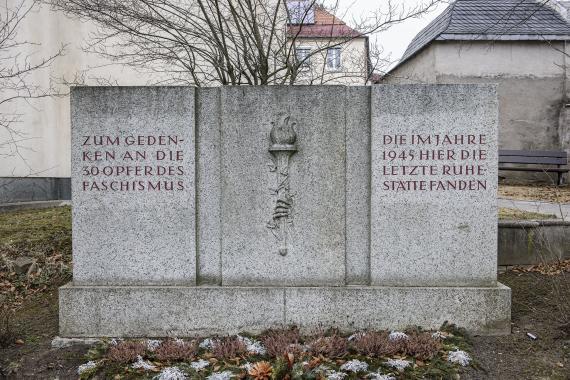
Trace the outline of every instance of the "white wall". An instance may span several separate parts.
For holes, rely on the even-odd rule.
[[[321,49],[325,49],[311,57],[310,70],[300,74],[298,78],[298,84],[312,84],[317,85],[321,84],[334,85],[365,85],[368,78],[368,73],[367,38],[357,38],[346,42],[341,39],[336,40],[324,39],[297,38],[295,42],[296,47],[303,48],[308,48],[316,50]],[[341,43],[341,70],[328,70],[326,67],[326,47]]]
[[[383,81],[390,83],[436,83],[435,52],[435,48],[434,44],[430,44],[416,55],[386,75]]]
[[[500,147],[506,149],[528,149],[533,150],[565,149],[570,150],[562,133],[563,127],[559,126],[560,113],[566,98],[566,74],[564,48],[564,42],[520,41],[499,41],[495,42],[481,41],[462,42],[456,41],[437,41],[432,43],[420,53],[396,68],[385,80],[390,83],[497,83],[499,96],[500,138]]]
[[[98,79],[105,78],[115,80],[122,85],[144,85],[151,79],[147,74],[142,75],[131,69],[112,64],[96,55],[83,52],[82,48],[85,40],[94,29],[92,24],[70,19],[61,14],[52,12],[47,6],[30,13],[25,19],[19,30],[18,40],[32,42],[36,44],[27,46],[23,54],[31,56],[33,62],[55,53],[62,44],[67,45],[63,56],[58,58],[48,69],[35,72],[31,83],[46,88],[53,82],[61,93],[69,92],[69,87],[61,84],[63,80],[71,81],[77,76],[87,73],[84,79],[85,84],[94,85],[98,83]],[[70,127],[69,96],[34,100],[29,102],[19,101],[8,104],[2,111],[21,114],[21,122],[13,125],[21,135],[17,150],[15,144],[6,144],[10,136],[5,129],[0,129],[0,177],[12,176],[51,177],[70,177]]]
[[[435,68],[437,75],[453,74],[463,76],[518,76],[553,77],[562,75],[563,70],[561,66],[564,64],[564,56],[558,51],[564,48],[563,44],[559,42],[547,43],[539,41],[517,41],[513,42],[501,41],[493,42],[480,41],[476,42],[436,42],[435,47]]]

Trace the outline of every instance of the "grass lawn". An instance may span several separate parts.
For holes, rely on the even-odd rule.
[[[498,216],[500,220],[541,220],[556,219],[557,217],[551,214],[545,214],[533,212],[510,208],[499,208],[498,212]]]
[[[71,279],[71,207],[61,207],[36,210],[28,210],[16,212],[0,213],[0,300],[5,308],[14,308],[21,304],[25,298],[37,292],[42,292],[52,287],[61,285]],[[33,264],[25,269],[26,273],[19,273],[17,263],[18,258],[28,258]]]

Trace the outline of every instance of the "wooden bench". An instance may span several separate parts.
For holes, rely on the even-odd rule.
[[[562,185],[563,178],[563,174],[569,172],[568,163],[568,155],[566,151],[536,151],[514,150],[499,150],[499,170],[514,171],[537,172],[541,172],[548,173],[552,172],[557,173],[558,179],[558,185]],[[506,166],[503,164],[515,164],[536,165],[531,167],[513,166]]]

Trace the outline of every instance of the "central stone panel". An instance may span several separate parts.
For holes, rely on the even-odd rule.
[[[223,88],[221,98],[222,217],[222,285],[283,285],[287,286],[344,285],[345,278],[345,88],[331,86],[326,92],[313,87],[253,88]]]

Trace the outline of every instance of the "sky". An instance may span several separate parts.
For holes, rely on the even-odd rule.
[[[382,46],[385,56],[390,56],[391,61],[397,61],[402,55],[413,38],[438,15],[448,6],[447,2],[442,2],[431,12],[423,15],[419,18],[411,19],[407,20],[400,24],[393,26],[386,31],[374,34],[371,38],[371,43],[377,38],[378,44]],[[355,25],[351,20],[361,20],[365,17],[369,16],[379,9],[386,9],[387,0],[339,0],[339,15],[349,24]],[[409,9],[420,4],[425,4],[427,0],[392,0],[393,4]]]

